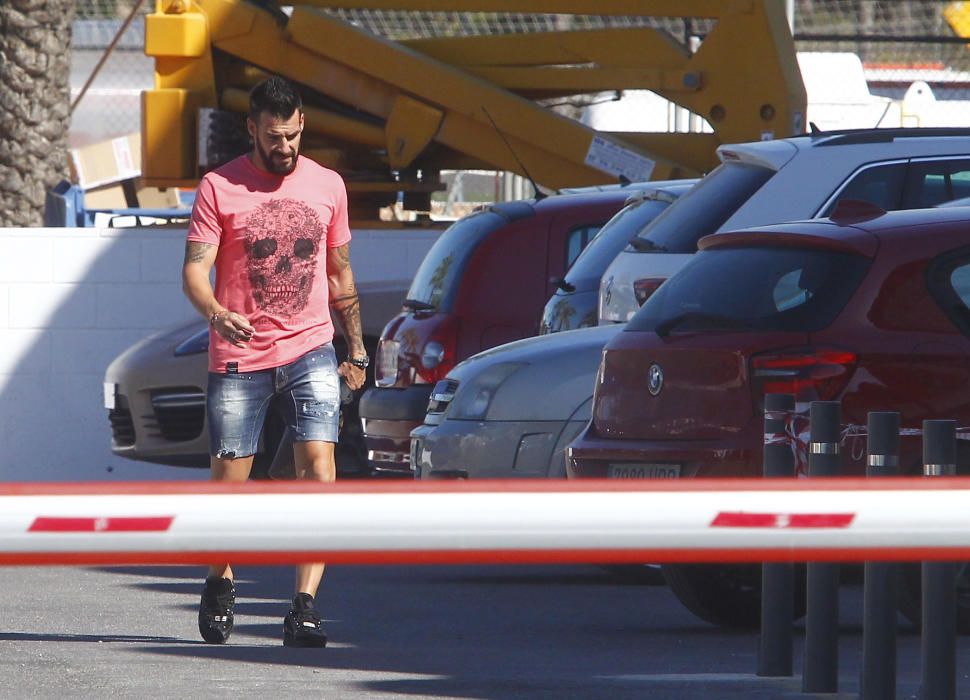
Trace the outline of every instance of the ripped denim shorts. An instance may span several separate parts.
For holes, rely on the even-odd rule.
[[[339,429],[340,392],[336,356],[331,343],[312,350],[288,365],[253,372],[227,373],[208,373],[207,414],[210,454],[220,458],[248,457],[255,454],[266,417],[271,406],[277,407],[296,441],[316,441],[337,442]]]

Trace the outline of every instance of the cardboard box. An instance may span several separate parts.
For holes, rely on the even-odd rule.
[[[172,208],[180,206],[178,188],[143,187],[138,180],[141,174],[141,137],[137,132],[102,142],[71,150],[69,162],[72,182],[80,186],[84,193],[84,206],[88,209],[122,209],[132,206],[144,208]],[[126,196],[126,188],[136,196],[137,202],[130,202]]]
[[[129,207],[123,185],[119,183],[84,190],[84,205],[86,209],[123,209]],[[154,187],[136,187],[137,207],[153,209],[180,208],[179,189],[173,187],[162,189]]]
[[[180,201],[179,194],[179,188],[173,187],[164,188],[150,187],[143,187],[139,186],[136,193],[139,207],[153,209],[180,208],[184,208]]]
[[[119,183],[115,183],[89,189],[84,191],[84,205],[85,209],[122,209],[128,207],[123,185]]]
[[[85,191],[140,176],[141,172],[141,143],[140,134],[135,133],[71,150],[69,162],[72,182],[81,186]]]

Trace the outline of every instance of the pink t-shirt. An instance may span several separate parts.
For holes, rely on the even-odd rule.
[[[227,372],[227,363],[236,362],[239,373],[287,365],[310,350],[331,341],[335,330],[330,316],[326,249],[347,244],[351,237],[348,221],[346,188],[339,174],[301,156],[294,171],[284,177],[255,168],[247,156],[242,156],[205,175],[199,185],[187,236],[187,240],[219,246],[216,262],[215,298],[223,307],[246,317],[256,332],[245,348],[236,348],[210,329],[209,371]]]

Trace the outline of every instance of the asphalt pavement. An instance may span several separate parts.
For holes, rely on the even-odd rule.
[[[328,571],[318,599],[332,643],[325,649],[290,649],[281,646],[281,625],[292,587],[292,569],[245,567],[238,572],[236,630],[227,646],[207,646],[197,637],[196,618],[202,571],[195,567],[72,568],[0,568],[3,603],[0,615],[0,681],[5,698],[256,697],[513,699],[606,698],[760,699],[857,697],[861,651],[861,586],[843,585],[841,597],[840,694],[810,695],[800,693],[802,626],[797,627],[794,678],[772,679],[756,677],[757,634],[717,629],[692,617],[665,586],[639,583],[595,566],[335,566]],[[919,636],[909,624],[900,622],[898,698],[916,697],[919,687]],[[960,638],[958,652],[958,698],[969,698],[970,638]]]

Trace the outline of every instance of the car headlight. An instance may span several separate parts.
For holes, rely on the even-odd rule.
[[[447,412],[447,418],[463,420],[484,420],[492,400],[503,382],[526,364],[509,362],[495,364],[469,380],[462,382]]]
[[[175,348],[174,354],[177,357],[208,352],[209,342],[209,328],[205,327],[182,342]]]

